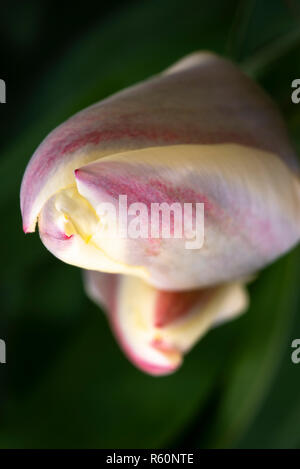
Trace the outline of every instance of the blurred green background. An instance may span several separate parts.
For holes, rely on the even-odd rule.
[[[291,103],[291,81],[300,77],[300,2],[296,0],[251,1],[221,0],[142,0],[81,3],[31,0],[24,2],[12,0],[1,7],[0,46],[0,77],[7,83],[7,104],[0,104],[0,125],[1,290],[0,337],[7,343],[7,364],[0,364],[0,448],[7,448],[197,448],[300,448],[300,366],[291,363],[291,341],[300,337],[300,252],[299,247],[262,272],[250,287],[251,307],[245,317],[210,332],[186,358],[183,368],[171,377],[155,378],[144,375],[127,362],[114,340],[102,312],[84,296],[79,269],[63,264],[46,251],[37,234],[24,236],[19,209],[19,189],[25,166],[37,145],[54,127],[78,110],[116,91],[158,72],[186,54],[197,49],[210,49],[233,59],[271,94],[283,113],[293,142],[300,155],[300,106]]]

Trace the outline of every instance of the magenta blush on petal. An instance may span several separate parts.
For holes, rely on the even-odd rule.
[[[155,146],[191,144],[205,144],[234,143],[277,153],[293,169],[297,168],[295,153],[290,146],[285,128],[277,110],[271,101],[255,83],[248,78],[232,63],[215,55],[200,52],[191,55],[188,60],[184,59],[167,71],[108,98],[76,114],[49,134],[35,152],[24,174],[21,191],[21,208],[25,232],[34,232],[36,220],[45,202],[57,191],[71,183],[74,169],[79,167],[103,156]]]
[[[121,325],[118,308],[118,300],[120,287],[122,280],[122,276],[118,275],[104,274],[97,272],[85,272],[85,286],[90,296],[96,301],[104,306],[107,312],[108,319],[115,336],[121,348],[129,360],[138,368],[145,373],[155,376],[167,375],[174,372],[182,362],[178,358],[178,351],[166,343],[163,348],[161,343],[149,339],[149,348],[153,347],[159,352],[170,355],[174,354],[177,358],[175,363],[170,362],[163,365],[159,363],[149,361],[139,354],[133,343],[129,341],[125,330]]]
[[[204,307],[205,303],[209,300],[215,289],[214,287],[205,289],[177,292],[158,290],[156,301],[156,305],[154,313],[154,325],[159,328],[164,327],[173,322],[174,320],[185,317],[195,306]]]
[[[131,276],[104,274],[104,273],[88,271],[84,275],[86,291],[91,298],[98,304],[104,306],[112,329],[122,349],[129,360],[138,368],[151,375],[164,375],[172,373],[181,366],[184,355],[208,329],[216,323],[230,319],[244,311],[247,306],[247,295],[242,286],[234,285],[216,287],[208,292],[165,292],[155,289],[138,279]],[[181,303],[181,308],[172,313],[172,309],[177,303]],[[156,323],[158,319],[165,322],[157,327]],[[156,317],[159,311],[160,317]]]

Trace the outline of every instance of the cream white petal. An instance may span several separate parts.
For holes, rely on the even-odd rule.
[[[33,232],[37,218],[43,206],[50,197],[60,190],[74,183],[73,171],[85,164],[105,156],[125,151],[165,145],[196,144],[237,143],[273,152],[281,158],[293,169],[297,168],[295,153],[290,146],[285,128],[278,111],[270,99],[253,81],[248,78],[231,62],[215,55],[205,52],[199,52],[182,59],[163,73],[118,93],[76,114],[49,134],[33,155],[24,175],[21,191],[21,204],[24,232]]]
[[[202,336],[221,319],[232,318],[244,312],[248,303],[248,297],[244,287],[237,283],[223,285],[210,290],[203,291],[174,293],[157,290],[141,280],[131,276],[117,275],[86,271],[85,276],[85,283],[88,296],[107,310],[110,323],[119,343],[129,360],[146,373],[154,375],[163,375],[173,373],[181,364],[185,353],[189,351]],[[180,315],[170,320],[170,313],[169,308],[175,308],[182,298],[182,309]],[[158,309],[161,314],[165,313],[169,318],[166,324],[160,326],[156,322],[156,313]]]

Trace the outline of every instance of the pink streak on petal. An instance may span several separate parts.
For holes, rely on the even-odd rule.
[[[34,204],[49,178],[51,178],[70,161],[76,166],[76,152],[83,149],[88,153],[90,149],[104,150],[108,154],[129,150],[162,145],[197,143],[204,144],[233,142],[279,153],[294,169],[296,159],[293,151],[289,145],[286,132],[278,112],[266,95],[232,63],[216,56],[212,56],[207,61],[207,54],[198,53],[193,63],[180,68],[175,73],[161,74],[102,101],[77,114],[53,131],[40,146],[29,163],[23,181],[21,193],[21,205],[25,231],[31,231],[37,215]]]
[[[104,305],[108,312],[108,319],[115,336],[121,348],[129,360],[139,369],[151,375],[156,376],[166,375],[175,371],[179,366],[161,366],[147,361],[139,357],[130,343],[128,343],[119,324],[117,313],[117,299],[119,284],[121,280],[121,276],[116,274],[101,274],[98,272],[88,272],[89,277],[88,281],[94,282],[98,283],[94,286],[101,290],[101,303]],[[169,347],[167,351],[172,351]]]
[[[160,328],[165,327],[177,319],[184,317],[197,305],[204,306],[214,292],[214,288],[207,288],[198,290],[184,291],[180,292],[176,291],[166,291],[158,290],[154,315],[154,326]]]
[[[76,180],[87,185],[91,191],[98,192],[102,197],[104,193],[117,200],[120,195],[127,195],[128,204],[134,203],[138,201],[144,203],[149,209],[152,203],[160,203],[164,202],[171,204],[175,202],[188,203],[204,203],[206,214],[213,212],[216,208],[213,203],[205,195],[183,186],[173,185],[169,182],[164,182],[155,177],[151,176],[152,169],[148,168],[147,177],[139,178],[135,172],[130,172],[130,165],[113,162],[106,163],[101,161],[98,165],[90,165],[76,170],[75,173]]]
[[[119,325],[115,304],[116,296],[115,294],[114,298],[111,298],[111,308],[109,318],[112,328],[119,343],[125,354],[128,358],[136,367],[149,374],[154,376],[158,376],[170,374],[176,370],[177,366],[161,366],[147,361],[138,356],[135,351],[131,344],[127,342],[125,337]]]

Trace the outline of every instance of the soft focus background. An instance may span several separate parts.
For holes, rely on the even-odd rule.
[[[102,312],[84,296],[79,269],[63,264],[46,251],[37,234],[24,236],[19,209],[19,187],[26,164],[37,145],[53,128],[80,109],[114,92],[160,71],[189,52],[199,49],[210,49],[231,58],[263,85],[278,104],[287,123],[291,137],[300,155],[300,106],[291,102],[291,81],[300,76],[300,2],[296,0],[249,1],[223,0],[151,0],[111,1],[102,3],[29,0],[25,2],[12,0],[1,6],[0,43],[0,77],[7,82],[7,104],[0,104],[0,146],[1,268],[0,337],[7,342],[7,365],[0,365],[0,448],[161,448],[165,447],[214,448],[300,448],[300,366],[291,362],[291,341],[300,337],[300,249],[296,249],[260,274],[250,287],[251,308],[243,318],[210,332],[186,358],[182,369],[171,377],[155,378],[144,375],[127,362],[112,336]]]

